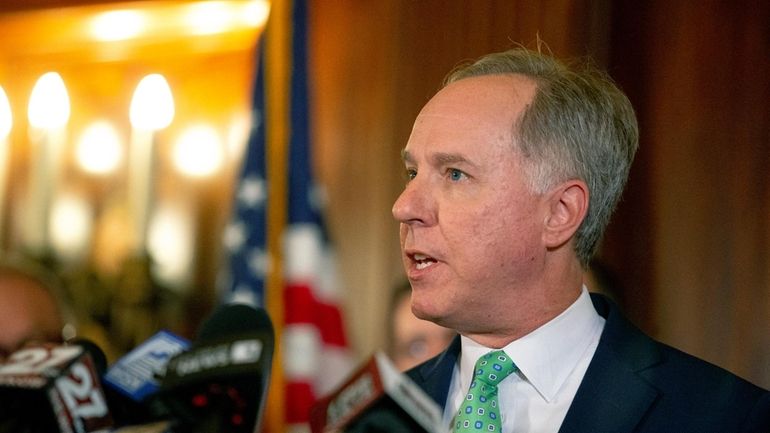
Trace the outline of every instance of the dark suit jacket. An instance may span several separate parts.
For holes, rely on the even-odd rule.
[[[770,433],[770,393],[740,378],[725,370],[653,340],[631,324],[605,296],[591,294],[594,307],[607,320],[598,347],[558,433],[634,432],[639,433],[720,433],[743,432]],[[442,407],[446,400],[453,370],[461,349],[460,340],[458,336],[442,354],[408,371],[408,375]]]

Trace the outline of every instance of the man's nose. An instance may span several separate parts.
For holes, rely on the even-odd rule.
[[[405,188],[396,200],[392,208],[392,213],[395,219],[403,224],[430,224],[433,219],[431,209],[433,200],[422,180],[416,177],[407,184]]]

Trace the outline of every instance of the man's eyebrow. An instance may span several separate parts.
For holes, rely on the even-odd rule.
[[[440,152],[431,156],[432,162],[437,165],[443,165],[461,163],[465,163],[475,165],[469,160],[463,156],[459,154],[455,153],[448,153]],[[403,161],[409,163],[413,162],[413,158],[408,150],[404,149],[401,152],[401,156]]]
[[[401,157],[404,163],[405,162],[412,162],[413,160],[410,153],[405,149],[405,148],[401,150]]]
[[[435,164],[440,166],[461,163],[465,163],[473,165],[468,159],[461,155],[456,153],[445,153],[441,152],[434,154],[431,158]]]

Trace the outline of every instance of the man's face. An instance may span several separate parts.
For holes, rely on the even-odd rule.
[[[404,158],[409,180],[404,190],[393,206],[394,217],[400,222],[400,237],[403,263],[413,289],[412,308],[416,315],[462,332],[489,332],[494,329],[494,314],[510,315],[510,306],[515,305],[517,292],[533,288],[543,269],[545,250],[541,236],[546,217],[547,202],[527,186],[520,157],[515,149],[513,125],[535,93],[535,84],[527,78],[516,75],[498,75],[462,79],[445,87],[426,105],[418,116],[404,152]]]

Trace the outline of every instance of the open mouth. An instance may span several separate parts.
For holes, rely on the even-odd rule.
[[[416,265],[416,270],[421,270],[425,269],[429,267],[437,262],[434,258],[423,254],[413,254],[412,258]]]

